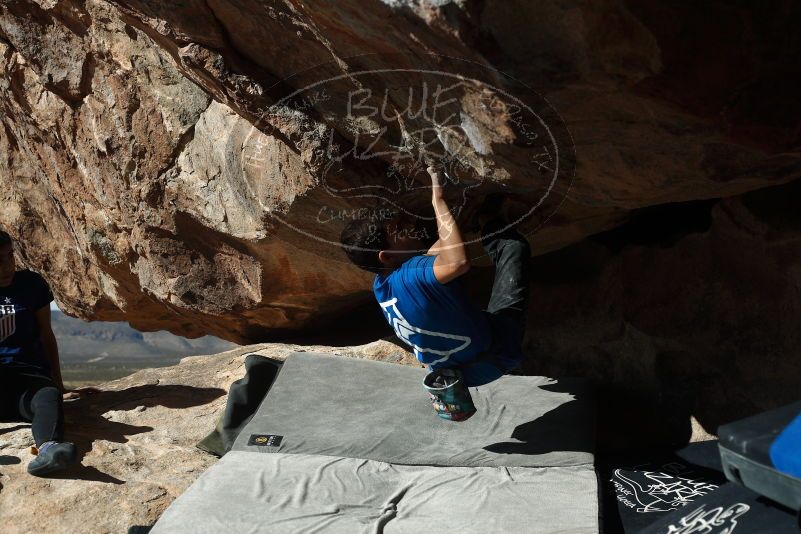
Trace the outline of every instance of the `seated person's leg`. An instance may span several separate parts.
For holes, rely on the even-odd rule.
[[[47,441],[63,441],[63,431],[64,427],[63,416],[63,403],[61,393],[53,383],[44,377],[27,377],[28,386],[20,399],[20,413],[28,420],[32,422],[32,431],[37,448]]]
[[[50,379],[44,376],[30,375],[20,375],[25,388],[19,400],[19,411],[24,418],[32,422],[32,430],[35,442],[39,452],[37,457],[28,465],[28,472],[35,475],[42,475],[65,468],[77,461],[77,452],[73,443],[63,442],[64,421],[63,414],[63,404],[61,392]]]
[[[5,370],[0,370],[0,421],[5,422],[16,422],[23,421],[24,417],[19,412],[19,399],[22,393],[17,386],[19,381],[14,377],[17,376]]]

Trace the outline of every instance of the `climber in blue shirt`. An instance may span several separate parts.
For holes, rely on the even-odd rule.
[[[417,225],[407,218],[397,217],[384,222],[362,219],[350,221],[341,234],[342,247],[350,259],[361,268],[376,273],[373,291],[387,321],[401,340],[412,348],[419,361],[427,365],[431,371],[438,369],[457,369],[467,387],[487,384],[520,365],[522,357],[521,345],[524,332],[529,290],[528,267],[530,248],[526,239],[509,225],[500,213],[504,197],[499,195],[490,196],[478,214],[482,244],[497,269],[488,308],[482,310],[469,299],[460,277],[471,268],[460,230],[443,197],[442,174],[429,166],[432,183],[432,203],[436,217],[439,240],[427,250]]]

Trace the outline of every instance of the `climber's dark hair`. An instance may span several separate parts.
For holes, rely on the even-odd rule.
[[[368,219],[355,219],[348,222],[340,234],[340,241],[343,251],[354,264],[363,269],[378,274],[384,274],[387,269],[379,260],[378,256],[379,250],[385,250],[389,248],[387,234],[382,221],[376,221]]]
[[[0,230],[0,246],[4,246],[13,242],[13,241],[9,234],[4,231]]]

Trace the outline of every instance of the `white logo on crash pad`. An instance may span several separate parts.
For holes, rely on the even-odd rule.
[[[15,315],[15,309],[14,305],[0,305],[0,343],[15,333],[16,326]]]
[[[737,519],[742,516],[750,510],[750,505],[743,503],[734,503],[725,509],[721,506],[707,511],[704,504],[689,514],[680,519],[678,525],[668,525],[667,534],[689,534],[693,533],[714,534],[730,534],[734,531],[738,524]]]
[[[423,362],[430,365],[446,362],[453,354],[462,350],[472,342],[470,337],[427,330],[411,325],[403,316],[397,307],[397,297],[379,304],[387,315],[387,319],[398,337],[414,349],[415,356],[422,362],[421,353],[433,354],[443,356],[439,359],[429,362]],[[424,343],[432,341],[432,337],[454,341],[454,347],[445,350],[425,347]],[[417,342],[412,340],[412,336],[418,337]]]

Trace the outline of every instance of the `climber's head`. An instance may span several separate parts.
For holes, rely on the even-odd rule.
[[[340,241],[343,249],[351,261],[362,269],[378,274],[385,274],[393,270],[410,258],[424,253],[426,248],[424,242],[419,236],[418,228],[414,220],[408,216],[400,215],[387,220],[356,219],[349,222],[342,231]]]

